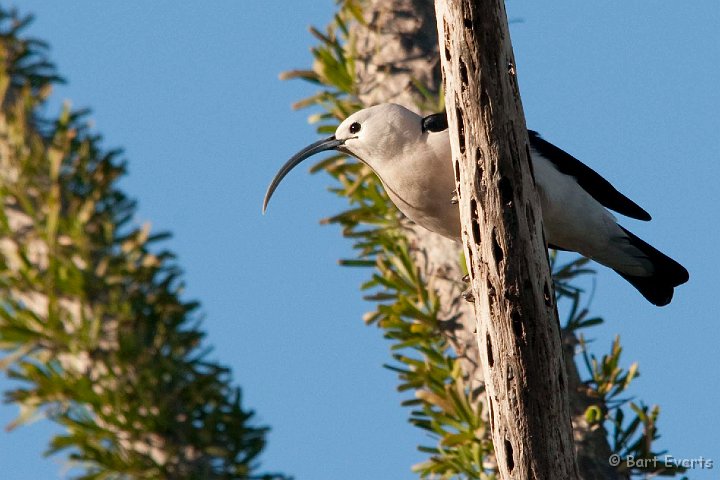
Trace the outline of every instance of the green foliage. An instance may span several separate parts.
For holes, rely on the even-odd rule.
[[[312,172],[325,171],[337,182],[331,191],[348,199],[349,209],[323,221],[341,226],[343,235],[352,240],[358,258],[340,261],[345,266],[372,268],[371,278],[361,287],[368,292],[365,298],[376,303],[375,310],[365,315],[365,322],[379,326],[391,343],[394,363],[386,366],[399,374],[399,391],[413,392],[414,396],[402,403],[411,408],[410,422],[430,434],[436,441],[436,445],[422,445],[418,448],[429,456],[427,460],[413,467],[421,478],[470,478],[493,479],[496,472],[486,413],[481,411],[481,403],[474,400],[483,392],[472,392],[466,384],[457,356],[441,333],[438,299],[433,289],[427,286],[412,258],[399,213],[387,197],[380,182],[368,167],[344,155],[336,155],[316,164]],[[320,111],[309,116],[321,134],[333,133],[339,121],[363,106],[358,97],[354,70],[352,25],[362,25],[362,0],[339,2],[338,12],[324,33],[313,28],[311,32],[319,42],[312,50],[315,59],[312,69],[287,72],[282,78],[305,80],[321,87],[319,92],[296,103],[294,108],[319,107]],[[655,427],[659,407],[628,405],[635,416],[628,425],[623,424],[629,400],[619,400],[637,374],[637,366],[633,365],[626,373],[619,366],[619,343],[599,362],[587,356],[586,344],[582,338],[581,345],[584,358],[590,358],[587,384],[597,398],[597,404],[585,414],[590,422],[613,426],[613,451],[624,457],[645,458],[662,453],[651,451],[651,442],[657,438]],[[586,267],[587,259],[579,258],[559,266],[552,253],[553,275],[558,302],[566,302],[568,312],[564,331],[573,338],[576,332],[602,323],[602,319],[589,316],[588,309],[582,307],[582,290],[573,283],[579,276],[593,273]],[[424,98],[420,109],[436,111],[442,109],[443,94],[435,95],[420,85],[415,85]],[[659,473],[671,475],[675,472],[632,469],[631,474]]]
[[[228,368],[209,360],[194,302],[182,301],[183,280],[171,252],[157,245],[167,234],[152,234],[149,228],[132,225],[136,205],[116,185],[126,171],[118,150],[103,150],[100,136],[89,130],[85,113],[65,107],[57,119],[39,119],[35,113],[59,78],[47,58],[44,43],[21,37],[21,30],[31,20],[0,10],[0,96],[3,106],[0,115],[0,276],[0,348],[5,354],[0,363],[16,386],[5,394],[5,401],[17,404],[21,413],[10,429],[43,415],[63,426],[66,433],[53,437],[47,454],[66,450],[78,479],[136,478],[141,479],[275,479],[283,476],[256,473],[267,428],[252,425],[252,412],[242,408],[240,390],[232,385]]]
[[[486,468],[482,462],[493,452],[487,424],[479,403],[475,402],[466,383],[458,360],[440,331],[438,314],[439,302],[433,290],[427,289],[419,270],[414,264],[404,237],[388,233],[381,236],[382,251],[376,255],[376,272],[362,288],[378,290],[368,299],[379,301],[376,311],[366,315],[366,322],[377,324],[392,343],[394,364],[386,367],[397,372],[400,378],[399,391],[414,391],[414,398],[404,401],[403,405],[411,407],[410,422],[429,433],[439,441],[436,445],[418,447],[429,456],[428,460],[413,467],[423,477],[438,476],[445,479],[458,475],[469,478],[494,478],[492,467]]]
[[[632,474],[639,476],[646,474],[672,476],[685,472],[686,468],[678,466],[666,466],[664,462],[642,462],[637,460],[661,458],[668,451],[653,451],[652,442],[660,437],[657,431],[657,420],[661,409],[656,405],[649,407],[642,402],[638,405],[629,398],[621,398],[628,388],[633,379],[639,375],[638,364],[634,363],[626,370],[620,366],[620,358],[622,351],[619,335],[613,342],[610,352],[599,359],[593,354],[588,352],[587,343],[582,335],[579,339],[582,356],[590,378],[587,382],[598,399],[598,404],[606,406],[607,411],[603,412],[597,407],[590,407],[586,413],[586,418],[591,423],[608,422],[611,427],[611,450],[623,459],[622,468]],[[633,414],[626,425],[627,406]],[[630,464],[629,457],[634,460]]]
[[[632,401],[632,397],[625,396],[633,380],[639,376],[638,364],[633,362],[627,370],[622,368],[620,360],[622,349],[619,336],[613,341],[610,352],[598,359],[596,355],[590,352],[588,342],[582,332],[577,339],[580,353],[586,370],[587,378],[584,382],[595,403],[585,411],[585,419],[590,425],[599,424],[610,427],[610,445],[612,453],[619,455],[622,460],[621,470],[633,476],[657,475],[672,476],[682,473],[687,469],[680,467],[666,467],[663,462],[635,462],[628,463],[628,459],[660,459],[667,451],[653,451],[652,443],[660,437],[657,431],[657,421],[660,411],[659,405],[648,407],[642,402],[638,405]],[[584,275],[595,273],[584,266],[590,261],[585,258],[578,258],[562,266],[557,266],[557,254],[552,252],[551,262],[557,299],[569,301],[568,313],[563,329],[565,333],[577,333],[583,329],[602,324],[603,320],[598,317],[589,317],[588,307],[580,307],[583,291],[571,282]],[[627,424],[623,423],[628,414],[632,415]]]

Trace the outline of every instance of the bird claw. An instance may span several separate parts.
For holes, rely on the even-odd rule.
[[[467,283],[469,283],[470,279],[470,273],[466,274],[461,278],[462,282]]]
[[[462,296],[466,301],[470,303],[474,303],[475,299],[474,295],[472,291],[472,287],[470,287],[461,293]]]
[[[459,203],[459,199],[458,196],[457,191],[453,191],[452,194],[450,202],[451,204],[455,205]]]

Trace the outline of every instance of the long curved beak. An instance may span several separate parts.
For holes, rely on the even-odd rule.
[[[306,159],[313,155],[323,151],[338,149],[345,141],[336,139],[334,135],[328,138],[318,141],[308,146],[296,154],[283,165],[272,180],[268,188],[263,201],[262,213],[265,213],[269,200],[277,187],[286,175],[296,166]]]

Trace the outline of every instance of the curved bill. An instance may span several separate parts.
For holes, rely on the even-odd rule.
[[[304,160],[317,153],[324,151],[335,149],[343,144],[344,140],[337,140],[334,135],[328,138],[318,141],[308,146],[296,154],[291,158],[282,166],[273,179],[268,188],[264,198],[262,212],[265,213],[269,201],[276,188],[287,174],[296,166]]]

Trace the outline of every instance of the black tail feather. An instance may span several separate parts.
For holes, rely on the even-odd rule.
[[[663,306],[669,304],[673,296],[674,287],[689,281],[689,273],[682,265],[656,249],[624,228],[620,227],[627,235],[630,243],[644,254],[650,261],[655,269],[651,276],[634,276],[625,274],[616,270],[621,276],[629,282],[649,301],[657,306]]]

